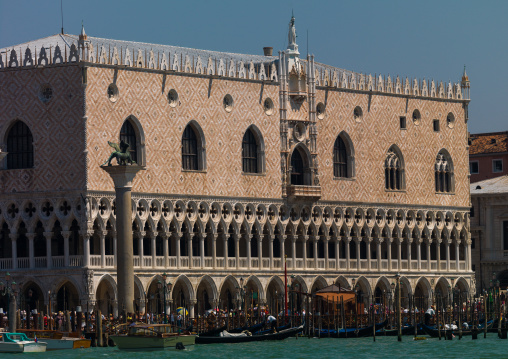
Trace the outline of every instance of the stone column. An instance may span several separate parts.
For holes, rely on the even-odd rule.
[[[274,239],[275,239],[273,235],[269,235],[269,267],[271,271],[273,268],[273,245]]]
[[[9,236],[11,240],[12,254],[12,267],[13,269],[17,269],[18,268],[17,251],[17,240],[18,234],[16,233],[10,233]]]
[[[282,270],[284,268],[284,264],[286,259],[285,252],[285,241],[287,237],[286,235],[281,235],[279,236],[280,244],[280,250],[281,266]]]
[[[456,240],[455,242],[455,246],[456,266],[456,271],[459,272],[459,264],[460,252],[459,254],[460,241]]]
[[[134,178],[138,171],[145,168],[135,165],[129,166],[101,166],[112,178],[114,183],[116,195],[116,215],[118,246],[117,281],[119,305],[121,312],[134,313],[134,278],[133,255],[132,218],[131,191]]]
[[[212,247],[212,255],[213,267],[215,270],[216,266],[216,247],[218,234],[217,233],[213,233],[212,236],[212,242],[213,240]]]
[[[361,270],[361,260],[360,245],[361,239],[357,237],[354,239],[356,243],[356,255],[357,267],[357,271]]]
[[[116,270],[117,266],[118,247],[117,240],[117,235],[116,231],[111,231],[111,233],[110,233],[113,239],[113,259],[113,264]]]
[[[142,232],[138,232],[138,250],[139,256],[140,268],[144,268],[144,245],[143,245],[145,235],[146,237],[146,232],[144,231],[140,231]]]
[[[46,255],[47,265],[46,263],[47,268],[52,268],[52,264],[51,245],[51,239],[53,235],[53,233],[51,232],[43,232],[43,234],[46,239]]]
[[[440,271],[441,271],[441,240],[437,240],[436,246],[437,252],[436,250],[437,262],[437,270]]]
[[[177,268],[180,269],[181,265],[180,260],[181,254],[180,241],[183,236],[183,233],[181,232],[176,232],[175,235],[175,246],[176,254]]]
[[[402,268],[401,269],[402,253],[402,239],[400,238],[399,237],[397,242],[398,248],[398,270],[399,272]]]
[[[471,246],[472,242],[469,234],[469,238],[467,242],[467,265],[466,270],[471,271],[472,266],[471,257]]]
[[[426,244],[427,262],[427,270],[430,271],[431,271],[431,256],[430,249],[431,243],[427,239]]]
[[[328,236],[324,236],[324,249],[325,265],[325,269],[328,270],[329,268],[329,238]]]
[[[200,252],[201,268],[204,268],[205,266],[205,238],[207,234],[206,233],[200,233],[199,237],[200,243]]]
[[[387,248],[388,270],[391,271],[392,271],[392,251],[391,253],[392,238],[386,238],[387,242]]]
[[[447,240],[446,243],[446,271],[449,272],[450,270],[450,246],[451,242]]]
[[[72,232],[70,231],[62,231],[61,233],[64,239],[64,267],[68,267],[69,265],[69,238]]]
[[[336,249],[336,270],[339,270],[340,268],[340,237],[337,237],[335,241]]]
[[[383,240],[381,238],[377,238],[376,240],[377,250],[376,248],[377,255],[377,259],[378,271],[381,271],[382,261],[382,251],[381,249]]]
[[[149,235],[151,242],[151,248],[152,264],[152,268],[156,268],[156,241],[157,233],[152,231],[151,231]]]
[[[411,269],[411,259],[412,261],[411,253],[412,239],[407,238],[407,253],[408,271],[412,270]]]
[[[101,231],[99,232],[100,246],[101,264],[101,268],[104,268],[106,263],[105,262],[105,239],[107,232],[108,231]]]
[[[34,239],[36,234],[34,233],[27,233],[26,235],[29,241],[29,265],[30,269],[31,269],[35,268],[34,251]]]
[[[168,232],[164,232],[163,237],[163,246],[164,264],[164,268],[168,268],[169,266],[169,239],[171,235],[172,234]]]
[[[194,236],[193,232],[191,232],[187,234],[187,240],[188,258],[188,266],[189,268],[193,268],[193,236]]]
[[[190,300],[189,303],[189,317],[191,318],[195,318],[195,306],[197,302],[196,300]]]
[[[367,237],[366,245],[367,257],[367,264],[368,262],[367,269],[369,271],[371,271],[371,245],[372,237]]]
[[[238,235],[236,235],[234,236],[235,250],[235,260],[236,268],[238,271],[239,267],[240,251],[239,252],[240,238],[242,238]]]
[[[307,242],[309,238],[309,236],[307,235],[303,235],[303,269],[307,269]]]
[[[292,264],[292,269],[295,270],[296,270],[296,239],[297,239],[296,235],[292,235],[291,238],[291,246]]]
[[[346,268],[349,272],[350,268],[350,243],[352,239],[351,237],[345,237],[346,244],[345,248],[346,252]]]
[[[248,264],[247,262],[247,267],[250,271],[251,267],[251,243],[253,235],[249,234],[247,235],[246,236],[247,241],[246,239],[247,249],[246,247],[247,254],[247,258]]]
[[[258,262],[259,268],[260,269],[262,269],[263,268],[262,263],[262,236],[260,235],[257,236],[258,244],[258,258],[259,264]]]
[[[90,238],[95,233],[91,230],[83,230],[79,232],[81,236],[83,241],[83,266],[85,267],[89,267],[90,265]]]
[[[421,271],[421,241],[419,240],[418,239],[416,243],[417,247],[417,265],[418,271]]]
[[[228,236],[227,234],[223,234],[223,249],[224,265],[224,269],[227,269],[228,267]]]
[[[314,269],[317,269],[318,267],[318,241],[319,237],[320,236],[316,235],[314,236],[313,237],[313,243],[312,241],[313,249],[313,255],[314,265]]]

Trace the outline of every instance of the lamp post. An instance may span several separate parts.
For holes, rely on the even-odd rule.
[[[166,283],[167,278],[167,274],[164,272],[162,275],[163,282],[159,281],[158,281],[157,285],[160,292],[161,290],[163,294],[163,306],[164,324],[167,324],[167,313],[166,298],[166,294],[167,292],[168,296],[170,295],[172,287],[172,282]]]
[[[9,323],[9,327],[10,331],[14,332],[17,328],[16,317],[16,299],[18,292],[18,287],[15,281],[11,281],[11,276],[9,272],[7,272],[5,278],[6,283],[0,282],[0,291],[2,296],[7,296],[8,317]]]

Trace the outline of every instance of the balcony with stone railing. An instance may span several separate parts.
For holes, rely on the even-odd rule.
[[[289,269],[299,271],[306,271],[367,272],[413,272],[417,273],[426,272],[462,272],[469,271],[466,260],[452,259],[448,260],[406,259],[360,259],[352,258],[348,261],[344,258],[287,258],[285,263],[284,258],[276,257],[271,258],[263,257],[246,258],[199,256],[142,256],[136,255],[133,259],[133,265],[135,269],[150,269],[165,270],[190,269],[243,270],[283,270],[285,265]],[[87,267],[93,269],[101,269],[112,270],[116,268],[116,259],[114,255],[69,255],[71,256],[35,257],[31,258],[25,257],[14,260],[10,258],[0,258],[0,270],[16,270],[53,269]]]
[[[300,199],[311,200],[315,201],[321,199],[321,186],[317,186],[295,185],[287,185],[287,197],[293,199]]]

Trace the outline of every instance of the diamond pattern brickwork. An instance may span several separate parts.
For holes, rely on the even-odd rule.
[[[147,170],[138,174],[134,183],[133,192],[164,193],[190,195],[280,198],[281,194],[279,119],[277,113],[268,117],[263,110],[264,99],[269,96],[277,109],[279,96],[279,86],[266,83],[194,76],[168,75],[137,71],[118,71],[116,82],[119,92],[119,99],[113,104],[106,95],[108,85],[113,82],[114,70],[105,68],[90,68],[88,72],[87,104],[88,108],[88,182],[90,190],[112,190],[113,182],[98,166],[107,158],[112,149],[107,144],[107,140],[118,142],[118,134],[123,122],[131,115],[135,116],[143,127],[145,137]],[[181,139],[185,127],[192,119],[202,127],[206,143],[206,172],[182,172],[181,167]],[[264,175],[242,175],[241,144],[244,132],[252,124],[256,125],[262,133],[265,145],[266,171]],[[178,92],[180,104],[174,108],[169,105],[166,94],[173,88]],[[223,109],[223,97],[229,93],[234,99],[233,110],[229,113]]]
[[[3,193],[22,192],[34,192],[77,189],[83,189],[85,185],[84,148],[84,128],[82,120],[82,102],[81,69],[77,66],[57,66],[46,68],[15,69],[0,71],[0,147],[6,152],[7,132],[14,121],[18,119],[26,123],[32,132],[34,143],[34,169],[7,170],[1,172],[0,185]],[[39,90],[42,84],[49,84],[53,91],[52,99],[44,104],[39,98]],[[1,166],[5,168],[5,159]]]

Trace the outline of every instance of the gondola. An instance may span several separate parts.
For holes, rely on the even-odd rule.
[[[439,332],[437,328],[429,326],[422,324],[422,328],[425,333],[432,337],[439,337]],[[459,334],[459,329],[443,329],[445,328],[441,329],[441,336],[446,336],[444,335],[448,332],[452,332],[452,334],[457,335]],[[471,328],[466,330],[462,329],[462,336],[467,336],[472,335],[473,329],[472,330]],[[487,328],[489,332],[493,329],[492,328],[493,321],[489,321],[488,323],[487,321]],[[483,325],[481,325],[476,329],[479,333],[483,331]],[[497,333],[497,328],[496,331]]]
[[[196,344],[212,344],[235,343],[240,343],[261,341],[272,340],[283,340],[290,337],[294,336],[299,333],[303,331],[304,326],[302,324],[301,326],[284,330],[276,333],[248,335],[222,336],[210,336],[212,337],[198,336],[196,339]]]
[[[291,325],[289,324],[287,325],[285,325],[277,327],[274,329],[278,332],[291,328]],[[265,329],[267,330],[262,330],[252,333],[255,334],[267,334],[272,332],[274,330],[270,329]]]
[[[241,333],[244,331],[248,331],[252,333],[254,333],[260,330],[264,327],[265,323],[266,322],[262,322],[262,323],[255,324],[251,326],[247,326],[235,328],[230,330],[228,330],[228,332],[234,334]]]
[[[227,329],[227,326],[225,325],[218,328],[215,328],[205,332],[199,334],[199,335],[206,336],[219,336],[221,332]]]
[[[381,328],[383,329],[376,330],[376,336],[397,336],[398,334],[398,329],[389,329]],[[408,326],[403,326],[401,329],[401,334],[404,335],[414,335],[415,331],[415,329],[414,325],[406,325]],[[421,328],[422,327],[418,326],[418,332],[420,332]]]
[[[318,335],[322,337],[345,338],[363,337],[367,337],[372,336],[373,332],[373,325],[361,328],[349,328],[337,330],[333,330],[321,329],[321,331],[317,330],[315,335]],[[380,329],[385,327],[388,322],[388,319],[383,322],[375,324],[376,331]]]

